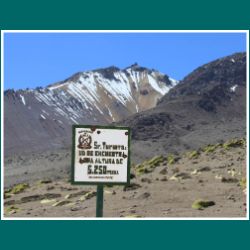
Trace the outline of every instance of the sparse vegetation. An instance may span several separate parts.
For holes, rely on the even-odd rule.
[[[167,164],[170,165],[171,165],[177,162],[178,158],[176,157],[172,154],[171,154],[167,156]]]
[[[203,152],[208,153],[213,153],[220,145],[221,147],[221,144],[211,145],[210,144],[208,145],[202,149]]]
[[[135,166],[136,172],[136,173],[140,175],[141,174],[147,173],[147,169],[143,164],[139,164]]]
[[[223,148],[227,150],[233,147],[245,147],[246,143],[246,140],[243,138],[239,139],[233,139],[223,144]]]
[[[12,194],[17,194],[22,192],[30,186],[26,183],[21,183],[19,184],[18,184],[11,188],[5,191],[5,195]]]
[[[192,205],[192,208],[195,209],[202,210],[210,206],[216,205],[215,204],[215,202],[214,201],[210,201],[202,200],[199,199],[199,200],[194,201]]]
[[[127,215],[124,217],[129,218],[141,218],[143,216],[137,215],[133,215],[135,214],[131,215]],[[122,217],[123,217],[123,216],[122,215]]]
[[[246,178],[242,178],[240,181],[240,185],[242,188],[243,189],[247,188],[246,187]]]
[[[11,206],[6,208],[6,213],[8,213],[10,215],[15,213],[19,211],[21,209],[15,206]]]
[[[112,200],[109,207],[107,206],[108,215],[112,216],[115,210],[116,216],[125,217],[138,217],[137,213],[143,216],[155,213],[151,205],[141,209],[148,201],[151,204],[159,203],[161,206],[167,200],[172,200],[176,207],[180,207],[180,201],[182,207],[188,207],[187,216],[191,214],[195,216],[205,216],[222,215],[222,209],[225,209],[225,215],[230,214],[244,216],[244,211],[238,210],[238,206],[245,202],[246,192],[245,163],[245,140],[240,139],[238,140],[231,140],[221,144],[209,145],[193,151],[184,152],[180,155],[176,154],[171,154],[164,156],[159,155],[145,161],[137,165],[131,164],[131,171],[130,175],[133,182],[129,185],[122,187],[118,187],[111,185],[105,185],[105,196],[106,202],[112,195]],[[10,217],[35,216],[46,216],[56,212],[72,216],[87,216],[94,214],[94,209],[84,209],[95,204],[95,202],[89,203],[85,201],[96,196],[96,192],[88,189],[76,188],[69,185],[66,178],[56,182],[42,177],[40,180],[30,184],[22,183],[5,190],[4,197],[5,215]],[[182,214],[174,207],[161,210],[156,210],[158,216],[178,216]],[[186,199],[186,193],[192,191],[194,197],[202,197],[206,200],[201,199],[195,200],[192,204],[192,200]],[[111,203],[116,200],[117,195],[121,210],[118,214],[116,206]],[[177,189],[176,193],[170,195],[164,190],[171,190],[171,188]],[[234,202],[238,205],[230,207],[227,202]],[[44,193],[52,188],[53,187],[55,193]],[[220,206],[215,206],[217,201],[220,201]],[[221,196],[222,190],[225,190],[225,195]],[[137,176],[146,173],[151,173],[147,175]],[[213,184],[215,189],[210,189]],[[224,200],[226,205],[222,207]],[[156,186],[157,196],[154,189]],[[216,184],[219,187],[217,192]],[[211,206],[214,206],[209,209],[205,209]],[[230,193],[226,193],[230,188]],[[144,202],[135,202],[140,200]],[[201,212],[198,210],[207,210]]]
[[[95,196],[96,196],[96,192],[94,191],[90,191],[88,192],[79,199],[80,201],[84,201],[90,199]]]
[[[4,199],[7,199],[12,197],[13,196],[9,193],[4,192]]]
[[[60,201],[59,201],[53,204],[52,206],[54,207],[63,206],[68,204],[71,203],[69,200],[62,200]]]
[[[157,166],[161,163],[162,163],[164,159],[163,156],[156,156],[154,157],[146,163],[148,163],[148,165],[156,167]]]
[[[147,161],[145,161],[141,164],[136,165],[135,167],[136,173],[140,175],[141,174],[149,173],[151,172],[164,161],[164,157],[162,156],[156,156],[151,159]]]
[[[188,153],[188,157],[191,159],[197,159],[200,153],[197,151],[192,151]]]

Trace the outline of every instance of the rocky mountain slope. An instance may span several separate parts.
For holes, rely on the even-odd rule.
[[[215,143],[236,137],[246,137],[246,53],[236,53],[236,54],[216,60],[200,67],[186,77],[174,88],[169,91],[158,103],[156,107],[150,110],[133,115],[120,123],[131,127],[132,131],[134,160],[136,161],[151,157],[156,154],[176,153],[180,151],[192,149],[211,143]]]
[[[85,72],[80,72],[61,82],[50,85],[45,88],[38,88],[30,90],[7,90],[4,94],[4,141],[5,155],[9,155],[22,152],[35,152],[41,150],[48,150],[70,145],[71,129],[71,124],[106,124],[118,121],[127,117],[132,114],[154,107],[159,99],[171,89],[178,82],[155,70],[151,70],[135,64],[127,68],[122,70],[116,67],[112,67]]]

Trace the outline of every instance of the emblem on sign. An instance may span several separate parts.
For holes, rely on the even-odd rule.
[[[78,144],[79,142],[78,147],[80,149],[91,149],[91,145],[92,139],[91,135],[89,135],[89,134],[85,132],[85,133],[80,135],[78,139]]]
[[[129,170],[130,164],[130,151],[129,147],[130,139],[130,128],[126,127],[121,127],[82,125],[73,125],[73,139],[72,146],[73,144],[72,165],[72,183],[77,184],[124,184],[129,184],[129,180],[130,174]]]

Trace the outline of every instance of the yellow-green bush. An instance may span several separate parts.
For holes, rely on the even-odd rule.
[[[164,159],[163,156],[156,156],[154,157],[148,161],[147,160],[148,165],[152,166],[156,166],[163,162]]]
[[[242,178],[240,181],[240,185],[242,188],[243,189],[247,188],[246,187],[246,178]]]
[[[199,155],[199,152],[197,151],[192,151],[188,153],[188,157],[191,159],[197,159]]]
[[[6,193],[14,194],[18,194],[18,193],[22,192],[30,186],[26,183],[21,183],[19,184],[18,184],[8,190]]]
[[[208,145],[207,146],[203,148],[203,152],[207,153],[211,153],[215,151],[219,146],[221,144],[211,145],[210,144]]]
[[[162,156],[156,156],[151,159],[143,162],[144,163],[138,164],[135,166],[136,173],[140,175],[141,174],[149,173],[151,172],[164,161],[164,157]]]
[[[246,140],[243,138],[239,139],[233,139],[223,144],[223,148],[227,150],[233,147],[245,147],[246,143]]]
[[[9,206],[11,207],[7,207],[5,211],[9,214],[12,214],[17,212],[21,209],[20,208],[13,206]]]
[[[216,202],[212,201],[201,200],[200,199],[195,201],[194,202],[192,205],[193,210],[194,209],[203,210],[203,209],[208,207],[211,206],[215,205],[215,203]]]
[[[177,158],[172,154],[171,154],[167,156],[167,162],[169,165],[174,164],[177,160]]]

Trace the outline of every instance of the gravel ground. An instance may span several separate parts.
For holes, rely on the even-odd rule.
[[[124,217],[157,217],[161,218],[180,217],[223,217],[230,218],[234,217],[241,218],[246,216],[246,192],[243,181],[246,176],[246,150],[245,146],[239,146],[226,149],[220,146],[211,152],[196,151],[191,153],[184,153],[176,156],[176,162],[170,164],[168,159],[165,158],[148,173],[138,173],[138,166],[132,165],[132,171],[134,177],[131,181],[132,185],[126,188],[119,186],[109,187],[105,187],[104,192],[104,216],[121,218]],[[30,179],[28,187],[18,194],[5,193],[4,206],[4,213],[6,217],[83,217],[95,217],[96,195],[96,186],[74,186],[69,183],[69,175],[64,169],[65,165],[69,164],[69,156],[67,152],[61,152],[54,156],[53,162],[62,166],[62,172],[56,179],[49,171],[46,178],[44,174],[37,173],[36,178]],[[201,200],[211,205],[198,209],[192,208],[192,204],[197,200]],[[14,183],[11,176],[5,175],[5,183],[9,184]],[[30,171],[30,168],[20,166],[15,169]],[[46,167],[46,163],[42,164],[44,157],[37,162]],[[20,175],[19,182],[22,182],[25,178]],[[31,169],[34,162],[32,159],[29,164]],[[10,169],[5,172],[9,173]],[[36,169],[40,166],[36,165]]]

